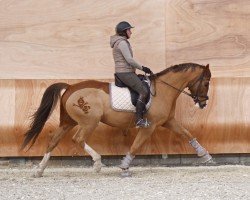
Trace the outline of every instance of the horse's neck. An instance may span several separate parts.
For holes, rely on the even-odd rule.
[[[174,89],[170,87],[172,86],[174,87],[180,90],[184,90],[188,85],[188,84],[194,80],[200,75],[201,71],[198,69],[197,69],[193,71],[190,70],[178,72],[170,72],[163,75],[158,78],[158,85],[161,89],[159,90],[166,90],[164,89],[170,90],[176,94],[177,96],[181,93],[177,90],[174,90]],[[171,86],[169,86],[163,83],[164,82],[170,85],[172,85]]]

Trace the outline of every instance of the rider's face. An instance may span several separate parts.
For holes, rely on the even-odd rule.
[[[128,38],[130,38],[132,34],[131,29],[127,29],[126,31]]]

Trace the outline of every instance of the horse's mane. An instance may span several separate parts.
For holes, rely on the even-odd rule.
[[[194,63],[183,63],[181,64],[175,65],[165,69],[162,71],[155,74],[150,77],[152,78],[157,77],[165,74],[169,72],[174,72],[174,73],[178,72],[185,71],[189,70],[191,68],[193,72],[196,68],[200,67],[198,68],[205,68],[203,67],[205,66]]]

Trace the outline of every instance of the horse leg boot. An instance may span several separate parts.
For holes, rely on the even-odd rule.
[[[39,164],[35,171],[33,176],[36,177],[42,177],[44,171],[48,164],[48,162],[50,158],[52,150],[56,147],[62,137],[69,131],[74,127],[72,126],[63,126],[56,130],[55,135],[54,133],[53,137],[49,143],[47,150],[42,160]]]
[[[132,174],[130,170],[129,172],[129,167],[135,156],[130,154],[129,151],[127,154],[123,159],[120,166],[119,166],[122,170],[121,176],[125,178],[126,177],[131,177]]]
[[[200,145],[196,139],[197,138],[194,138],[188,130],[183,127],[173,118],[164,124],[163,127],[169,128],[171,130],[175,133],[179,134],[189,140],[190,145],[194,148],[197,154],[200,159],[201,162],[204,163],[209,162],[212,158],[212,157],[206,149]]]
[[[202,147],[196,139],[197,138],[193,138],[193,139],[189,141],[190,145],[194,148],[197,153],[197,154],[200,158],[200,161],[203,163],[205,163],[211,160],[212,158],[212,157],[204,147]]]
[[[124,170],[128,170],[131,163],[135,156],[130,154],[129,152],[128,152],[121,162],[121,165],[119,167]]]
[[[145,111],[145,107],[146,95],[140,95],[137,101],[136,108],[136,128],[147,128],[150,124],[150,122],[146,120],[148,119],[143,119],[143,114]]]

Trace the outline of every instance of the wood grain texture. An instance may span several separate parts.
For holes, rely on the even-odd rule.
[[[209,94],[210,100],[206,109],[202,110],[195,107],[192,99],[184,95],[180,96],[177,102],[176,117],[184,127],[188,129],[209,152],[214,153],[246,153],[250,151],[250,139],[249,135],[250,127],[250,118],[248,101],[250,93],[250,78],[244,78],[238,79],[234,78],[218,78],[212,79],[212,83]],[[161,128],[155,132],[153,139],[154,142],[151,148],[154,148],[154,153],[159,152],[171,154],[189,153],[194,152],[190,145],[177,135],[176,135]]]
[[[250,56],[249,52],[250,44],[249,26],[250,12],[250,1],[246,0],[239,1],[235,0],[216,1],[210,0],[166,0],[166,61],[167,65],[177,64],[183,62],[195,62],[203,64],[210,63],[214,77],[250,77]]]
[[[0,80],[0,103],[1,107],[0,112],[0,144],[1,146],[0,150],[2,154],[9,155],[14,154],[12,153],[17,152],[17,143],[16,138],[14,134],[14,128],[15,108],[15,81],[13,80]]]
[[[211,80],[211,86],[209,94],[210,101],[206,109],[202,110],[195,107],[192,99],[185,95],[180,95],[177,103],[176,118],[212,153],[250,153],[250,148],[249,144],[250,140],[249,134],[250,128],[249,100],[250,94],[250,78],[216,78]],[[59,118],[59,113],[58,106],[50,118],[35,145],[26,153],[18,151],[23,138],[23,135],[27,130],[29,122],[29,116],[38,108],[44,90],[51,84],[58,81],[52,80],[15,80],[1,80],[0,92],[4,94],[5,99],[1,99],[2,106],[9,109],[2,110],[1,114],[0,129],[1,134],[0,139],[1,148],[0,149],[0,156],[39,156],[43,154],[47,146],[48,141],[53,135],[53,131],[58,126]],[[125,137],[122,130],[110,127],[101,123],[90,138],[89,143],[95,150],[104,155],[119,155],[127,152],[137,133],[136,129],[131,129]],[[150,139],[146,143],[141,150],[139,154],[185,154],[194,153],[193,150],[186,141],[164,128],[158,128]],[[53,155],[58,156],[65,155],[63,156],[85,155],[82,149],[71,141],[71,139],[76,130],[69,132],[53,152]],[[72,84],[80,80],[59,80]]]
[[[135,58],[141,63],[147,66],[154,66],[155,70],[165,67],[165,13],[164,0],[133,0],[124,2],[113,0],[104,1],[98,0],[67,1],[59,0],[50,1],[46,0],[39,2],[32,0],[21,1],[16,0],[12,1],[0,1],[0,50],[1,54],[0,65],[0,78],[3,79],[72,79],[107,79],[113,77],[114,67],[112,52],[109,43],[110,36],[114,34],[114,30],[117,23],[124,20],[128,21],[136,27],[133,31],[133,37],[130,42],[134,47]]]
[[[213,76],[210,92],[210,100],[206,110],[200,110],[194,107],[192,100],[182,94],[178,100],[176,118],[197,137],[201,144],[205,146],[211,153],[250,153],[250,109],[249,105],[250,93],[250,56],[249,52],[250,44],[249,26],[250,12],[250,0],[226,0],[222,1],[202,0],[136,0],[126,1],[109,0],[105,1],[97,0],[66,1],[62,0],[44,1],[27,0],[23,1],[14,0],[12,1],[0,1],[0,145],[0,156],[36,156],[43,155],[49,140],[58,124],[59,110],[55,111],[46,125],[35,146],[28,153],[20,152],[19,148],[23,135],[29,126],[29,117],[39,105],[44,90],[52,83],[62,81],[72,84],[84,79],[97,79],[108,80],[113,79],[114,66],[109,40],[110,35],[114,34],[114,27],[119,21],[126,20],[135,26],[131,40],[136,60],[145,65],[150,67],[154,72],[158,72],[168,66],[185,62],[196,62],[200,64],[210,64]],[[90,145],[103,155],[117,155],[126,153],[136,134],[134,128],[125,137],[121,130],[100,124],[89,141]],[[140,154],[183,154],[194,153],[190,146],[178,136],[160,127],[143,147]],[[57,156],[85,155],[82,149],[74,144],[70,139],[76,130],[72,130],[52,153]]]

